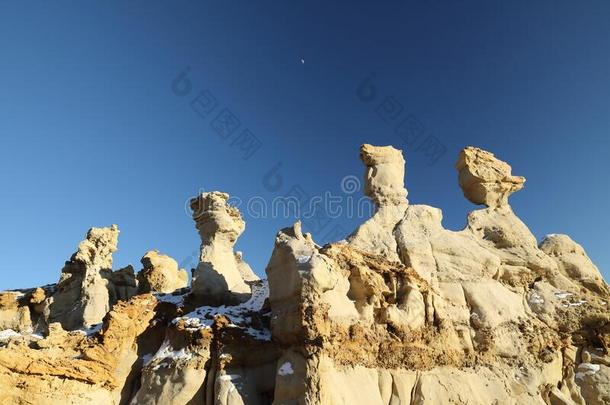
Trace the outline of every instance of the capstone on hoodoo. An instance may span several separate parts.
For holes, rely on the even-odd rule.
[[[456,165],[459,175],[459,184],[463,191],[465,197],[470,201],[476,204],[483,204],[489,207],[494,207],[507,205],[510,194],[523,188],[525,181],[524,177],[512,175],[510,165],[496,158],[494,154],[475,147],[467,147],[461,151]]]

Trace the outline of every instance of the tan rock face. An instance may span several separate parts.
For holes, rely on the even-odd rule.
[[[243,257],[243,253],[239,251],[235,252],[235,257],[237,264],[238,270],[242,278],[246,282],[251,282],[260,280],[260,278],[252,269],[247,262],[244,261]]]
[[[407,191],[404,187],[405,161],[400,150],[396,149],[391,146],[375,146],[368,144],[363,144],[360,150],[360,157],[366,168],[364,177],[365,181],[365,194],[373,200],[378,206],[389,205],[401,205],[406,203]]]
[[[516,191],[522,189],[525,182],[525,178],[520,176],[513,176],[511,173],[511,167],[506,163],[498,159],[491,153],[478,148],[470,147],[463,149],[455,166],[459,174],[459,183],[466,198],[475,204],[483,204],[489,207],[495,207],[507,205],[509,195]]]
[[[194,294],[214,302],[228,301],[226,302],[244,301],[250,292],[250,288],[245,282],[241,275],[237,259],[233,250],[234,244],[246,227],[239,210],[227,204],[228,194],[219,192],[201,193],[201,195],[191,200],[191,208],[201,240],[200,261],[193,273],[192,290]]]
[[[67,331],[99,324],[114,304],[120,300],[127,300],[137,291],[135,275],[131,266],[112,272],[112,254],[117,250],[119,231],[116,225],[104,228],[91,228],[88,232],[85,239],[80,243],[78,249],[65,264],[55,290],[44,302],[43,308],[45,324],[59,322]]]
[[[109,287],[108,279],[112,271],[112,255],[117,249],[119,231],[116,225],[106,228],[91,228],[88,232],[85,239],[80,243],[78,249],[64,267],[59,281],[57,285],[57,291],[48,301],[48,313],[47,320],[49,324],[53,322],[60,322],[65,329],[75,329],[83,326],[87,327],[101,322],[106,313],[110,310]]]
[[[608,293],[608,286],[604,281],[599,270],[586,254],[582,247],[568,236],[560,234],[553,234],[545,237],[540,244],[540,249],[555,261],[561,273],[568,278],[577,281],[586,288],[598,293]]]
[[[404,187],[405,162],[401,151],[390,146],[381,147],[364,144],[360,150],[360,158],[365,166],[364,185],[364,194],[372,199],[376,205],[377,209],[373,217],[356,229],[346,240],[354,247],[387,256],[391,260],[398,261],[396,242],[392,234],[393,228],[402,219],[408,204],[407,197],[407,191]]]
[[[9,329],[18,332],[24,332],[32,329],[32,324],[29,307],[19,301],[23,294],[16,292],[0,292],[0,331]]]
[[[157,251],[153,250],[148,252],[142,257],[141,261],[143,268],[138,274],[138,288],[141,293],[152,292],[171,293],[178,289],[185,288],[188,284],[188,273],[183,269],[178,269],[178,264],[174,259],[166,255],[161,254]]]
[[[365,193],[375,200],[378,210],[346,240],[320,247],[310,234],[303,233],[299,222],[278,232],[264,280],[259,280],[233,246],[245,227],[239,211],[227,205],[228,194],[204,193],[193,214],[202,240],[201,257],[192,288],[168,293],[184,283],[174,260],[155,251],[145,254],[139,285],[155,293],[132,296],[136,283],[132,266],[111,272],[111,253],[117,248],[112,228],[91,232],[66,267],[59,286],[0,293],[0,353],[0,403],[205,405],[328,404],[380,405],[427,404],[597,405],[609,403],[610,365],[610,296],[607,285],[581,246],[565,235],[548,235],[540,244],[508,204],[508,194],[521,186],[510,180],[510,167],[486,152],[468,147],[461,156],[460,177],[474,179],[464,193],[489,206],[469,213],[465,229],[455,232],[442,227],[442,210],[424,205],[408,205],[403,184],[404,164],[400,152],[392,148],[364,145],[361,154],[367,168]],[[112,307],[99,327],[71,331],[62,325],[86,325],[84,306],[94,307],[93,291],[108,295],[102,302]],[[47,303],[60,302],[67,312],[70,296],[77,317],[59,311],[56,322],[39,329],[40,320],[52,321]]]

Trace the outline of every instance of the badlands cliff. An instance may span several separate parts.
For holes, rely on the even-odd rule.
[[[118,227],[92,228],[62,269],[58,284],[0,293],[0,404],[171,404],[175,405],[332,404],[392,405],[407,404],[610,404],[610,296],[608,286],[581,246],[566,235],[548,235],[539,243],[508,203],[511,194],[522,189],[526,178],[512,175],[510,166],[487,151],[470,147],[462,150],[455,165],[465,198],[481,207],[469,213],[465,229],[455,232],[443,228],[441,210],[425,205],[409,205],[404,181],[405,161],[400,150],[363,144],[360,155],[365,167],[365,193],[376,205],[376,213],[345,240],[319,247],[312,235],[302,232],[299,222],[278,232],[264,280],[260,280],[233,246],[246,227],[239,211],[227,204],[228,195],[221,192],[204,193],[190,202],[201,241],[199,263],[189,284],[186,272],[170,257],[156,251],[145,252],[138,273],[132,266],[113,270],[112,255],[118,247]]]

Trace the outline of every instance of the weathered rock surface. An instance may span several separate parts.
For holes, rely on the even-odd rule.
[[[141,261],[143,268],[137,275],[139,292],[143,293],[150,292],[171,293],[178,289],[187,287],[188,283],[188,275],[186,271],[178,268],[178,263],[172,258],[157,251],[153,250],[148,252],[142,257]]]
[[[234,244],[245,228],[245,224],[238,209],[227,204],[228,194],[220,192],[203,193],[191,200],[191,207],[198,232],[201,238],[200,259],[198,266],[193,272],[192,290],[194,294],[210,302],[235,302],[244,301],[250,292],[250,288],[242,277],[238,260],[233,250]]]
[[[112,283],[112,255],[117,249],[119,231],[116,225],[106,228],[91,228],[88,232],[85,239],[80,243],[78,249],[66,263],[62,271],[60,279],[57,285],[57,291],[47,300],[46,319],[47,323],[60,322],[65,329],[71,330],[100,323],[113,304],[110,291],[114,290]]]
[[[366,168],[365,193],[377,204],[377,212],[345,241],[319,246],[297,223],[278,232],[266,272],[267,280],[260,280],[232,247],[245,226],[239,211],[227,205],[228,194],[207,192],[191,203],[201,239],[201,259],[189,290],[174,260],[153,251],[143,257],[144,270],[138,274],[140,294],[133,296],[137,284],[131,266],[112,272],[111,254],[116,248],[116,228],[93,229],[66,266],[58,286],[0,293],[0,372],[0,403],[193,405],[310,404],[398,405],[403,404],[500,404],[597,405],[610,403],[610,319],[608,286],[581,246],[564,235],[548,235],[540,244],[508,204],[508,195],[522,187],[522,181],[513,179],[509,165],[476,148],[465,148],[456,167],[467,199],[488,207],[470,212],[465,229],[455,232],[442,227],[442,211],[427,205],[408,205],[403,183],[404,160],[397,149],[364,145],[360,153]],[[111,309],[97,327],[68,331],[94,324],[103,305]],[[68,312],[68,297],[73,297],[74,316]],[[48,310],[54,302],[61,304],[55,312]]]
[[[396,241],[392,234],[393,229],[403,216],[408,205],[407,192],[404,186],[405,161],[400,151],[390,146],[381,147],[364,144],[360,150],[360,158],[365,166],[364,185],[364,193],[375,203],[376,211],[372,217],[354,231],[347,239],[352,246],[383,255],[393,261],[398,261]]]
[[[468,147],[461,151],[456,167],[459,173],[459,183],[467,199],[476,204],[483,204],[489,207],[503,206],[508,204],[508,198],[510,194],[523,188],[525,182],[525,178],[520,176],[513,176],[511,173],[511,167],[506,163],[498,159],[491,153],[475,147]]]

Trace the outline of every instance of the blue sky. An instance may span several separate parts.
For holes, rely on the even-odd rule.
[[[61,269],[89,227],[116,224],[122,229],[114,268],[132,263],[139,270],[139,260],[148,249],[159,249],[190,269],[200,241],[184,205],[199,190],[223,190],[245,202],[258,195],[266,200],[298,191],[311,196],[329,192],[342,196],[341,181],[346,175],[361,176],[363,170],[357,154],[360,143],[391,144],[403,150],[407,161],[406,185],[411,203],[425,203],[443,209],[445,228],[462,229],[468,212],[476,208],[462,196],[453,166],[461,147],[475,145],[491,151],[513,166],[513,174],[526,176],[526,188],[510,198],[515,211],[539,239],[547,233],[567,233],[580,242],[608,279],[610,264],[608,203],[610,164],[610,5],[606,2],[429,2],[206,2],[116,1],[71,3],[59,2],[3,2],[0,6],[0,211],[2,215],[1,289],[56,283]],[[246,213],[247,227],[237,246],[258,274],[263,273],[278,229],[290,225],[294,218],[252,218]],[[351,232],[363,219],[342,217],[308,226],[320,244],[334,236]],[[220,132],[214,120],[221,112],[240,124],[232,133]],[[366,103],[356,90],[369,77],[376,90],[375,99]],[[172,81],[189,66],[190,87],[172,91]],[[244,160],[244,141],[254,136],[261,147]],[[390,97],[399,117],[383,115],[378,105]],[[190,103],[197,98],[213,110],[198,115]],[[410,138],[395,128],[408,117]],[[446,153],[430,156],[430,139]],[[269,171],[279,164],[280,185]]]

